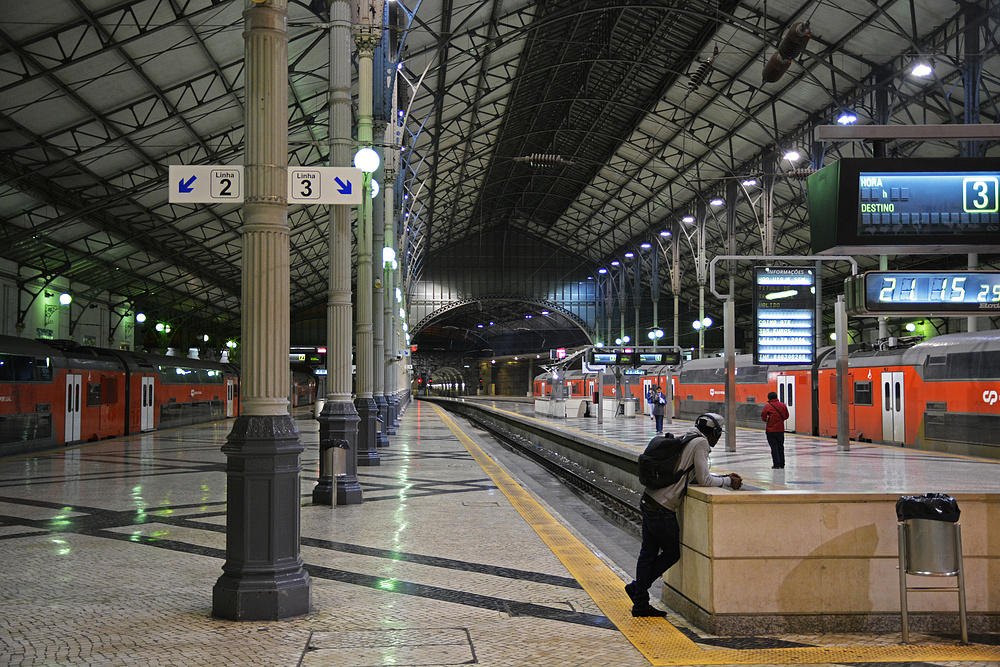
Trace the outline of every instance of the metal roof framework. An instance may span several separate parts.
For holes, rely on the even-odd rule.
[[[630,251],[725,191],[727,181],[777,171],[780,175],[848,156],[872,155],[871,143],[818,141],[816,129],[850,107],[863,125],[996,124],[1000,91],[996,1],[956,3],[952,0],[735,1],[731,0],[406,0],[391,4],[397,103],[403,111],[401,165],[405,207],[400,212],[405,280],[419,281],[426,263],[490,229],[508,226],[555,250],[571,253],[591,272]],[[84,302],[108,292],[121,296],[120,308],[141,309],[193,332],[232,336],[239,332],[241,274],[240,207],[168,203],[166,174],[170,164],[233,164],[243,161],[243,0],[64,0],[42,3],[0,2],[0,258],[20,284],[68,278]],[[328,48],[323,23],[323,2],[289,2],[289,164],[325,164]],[[708,254],[762,254],[765,217],[773,223],[774,254],[810,254],[804,183],[791,177],[777,178],[769,201],[754,187],[741,188],[732,240],[716,213],[706,226]],[[327,215],[318,207],[290,207],[293,320],[315,316],[327,304]],[[887,141],[882,149],[890,156],[997,155],[997,140],[970,142],[941,138]],[[776,83],[762,83],[761,70],[793,24],[806,20],[812,31],[808,45]],[[894,266],[914,268],[965,263],[965,256],[930,256],[892,257]],[[682,292],[696,289],[692,252],[682,252]],[[918,56],[934,60],[934,76],[915,80],[908,69]],[[781,151],[794,146],[809,157],[797,166],[781,161]],[[827,273],[824,294],[835,294],[843,275]],[[878,265],[875,256],[857,258],[863,270]],[[750,283],[745,270],[735,276],[738,291]],[[996,267],[996,256],[983,256],[980,267]],[[524,318],[514,307],[510,321]]]

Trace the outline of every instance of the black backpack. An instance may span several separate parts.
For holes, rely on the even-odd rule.
[[[684,470],[675,471],[677,463],[684,448],[689,442],[698,437],[698,434],[689,434],[683,437],[676,437],[669,433],[656,437],[652,439],[643,453],[638,456],[638,477],[641,484],[646,487],[655,488],[663,488],[673,485],[693,469],[693,465]]]

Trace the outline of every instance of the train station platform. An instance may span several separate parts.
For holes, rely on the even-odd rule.
[[[1000,460],[947,454],[850,440],[850,452],[838,452],[836,439],[789,432],[785,439],[786,469],[771,469],[770,452],[763,429],[737,428],[736,452],[726,452],[724,438],[712,450],[713,471],[739,472],[751,488],[777,491],[843,492],[848,493],[883,492],[896,494],[921,493],[1000,493]],[[605,414],[601,422],[595,417],[535,417],[534,399],[498,397],[464,397],[463,400],[532,418],[552,429],[561,429],[639,454],[655,434],[654,423],[648,415],[626,416]],[[664,422],[664,431],[682,434],[692,427],[692,421],[675,419]]]
[[[997,636],[972,634],[970,646],[960,646],[953,635],[910,633],[911,645],[901,646],[899,634],[715,637],[696,630],[676,614],[661,618],[632,618],[624,589],[639,548],[548,476],[493,443],[483,432],[427,402],[410,404],[387,448],[379,449],[380,465],[358,469],[365,502],[333,508],[310,503],[318,464],[316,422],[304,411],[296,419],[306,450],[302,457],[301,555],[312,581],[310,613],[274,622],[232,622],[211,617],[212,590],[225,559],[225,457],[221,452],[231,421],[74,446],[47,454],[0,460],[0,605],[0,644],[6,665],[266,665],[270,666],[467,665],[585,665],[589,667],[659,665],[899,664],[1000,665]],[[757,483],[791,484],[810,461],[791,447],[785,481],[757,479]],[[749,445],[723,464],[752,476]]]

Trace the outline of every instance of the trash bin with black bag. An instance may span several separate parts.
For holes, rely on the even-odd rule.
[[[937,493],[927,493],[920,496],[903,496],[895,503],[898,523],[899,565],[902,624],[902,643],[908,643],[908,621],[907,592],[954,592],[958,593],[962,644],[968,644],[964,574],[962,559],[960,510],[955,499],[945,494]],[[946,577],[957,577],[957,586],[951,587],[933,586],[907,586],[907,574],[912,575]]]

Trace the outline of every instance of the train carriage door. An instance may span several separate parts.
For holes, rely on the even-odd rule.
[[[881,376],[882,392],[882,442],[903,443],[905,438],[903,379],[903,372],[898,371],[882,372]]]
[[[789,415],[785,425],[786,431],[791,432],[795,432],[796,428],[796,417],[795,376],[787,375],[779,375],[777,378],[777,388],[778,400],[785,404],[788,409]]]
[[[141,390],[142,391],[140,429],[142,431],[149,431],[154,429],[154,378],[145,376],[141,378]]]
[[[226,411],[226,417],[235,417],[235,399],[236,383],[234,378],[227,378],[226,382],[227,388]]]
[[[82,375],[76,374],[66,374],[66,389],[64,442],[69,443],[81,440],[81,405]]]

